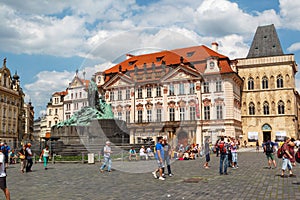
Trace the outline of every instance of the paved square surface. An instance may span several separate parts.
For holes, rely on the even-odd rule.
[[[155,161],[114,161],[113,166],[114,169],[112,173],[104,172],[103,174],[99,172],[100,163],[92,164],[49,164],[49,169],[44,171],[43,164],[37,163],[33,165],[33,172],[21,174],[19,164],[11,165],[8,170],[7,184],[10,191],[12,200],[80,200],[78,199],[91,200],[126,199],[153,199],[157,200],[164,199],[184,199],[188,200],[203,199],[228,199],[232,200],[247,199],[300,199],[300,174],[299,165],[293,168],[294,173],[296,177],[280,178],[281,160],[277,159],[278,167],[275,169],[267,169],[267,160],[264,153],[248,152],[240,152],[238,156],[239,165],[239,169],[228,169],[229,175],[219,175],[218,171],[219,163],[219,158],[214,155],[211,155],[210,169],[203,169],[204,158],[188,161],[176,161],[172,163],[173,177],[167,177],[165,181],[154,179],[151,172],[156,166]],[[0,199],[4,199],[4,195],[2,192]]]

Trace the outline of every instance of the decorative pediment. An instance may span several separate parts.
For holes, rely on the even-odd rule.
[[[188,66],[184,65],[179,65],[179,66],[172,70],[161,79],[161,81],[167,81],[171,82],[181,80],[201,79],[202,79],[202,77],[198,71]]]
[[[131,86],[133,83],[132,79],[126,75],[122,74],[123,75],[119,74],[118,74],[116,75],[110,80],[103,85],[103,88],[107,88],[124,87]]]
[[[124,87],[125,85],[125,87],[130,85],[131,84],[121,79],[120,79],[118,80],[117,80],[108,87]]]
[[[84,86],[83,82],[79,79],[81,78],[79,78],[76,76],[75,76],[70,84],[69,88],[81,87]]]

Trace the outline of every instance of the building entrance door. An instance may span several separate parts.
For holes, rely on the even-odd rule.
[[[263,142],[266,142],[267,140],[271,140],[271,132],[269,131],[263,131]]]

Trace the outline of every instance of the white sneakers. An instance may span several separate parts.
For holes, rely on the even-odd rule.
[[[161,176],[158,178],[156,173],[157,172],[152,172],[153,175],[156,180],[157,178],[160,180],[165,180],[165,178]]]
[[[156,172],[152,172],[153,175],[156,180],[158,178],[156,174]]]

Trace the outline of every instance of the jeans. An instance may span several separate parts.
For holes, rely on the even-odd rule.
[[[47,156],[43,156],[44,166],[46,169],[47,167],[49,157]]]
[[[27,158],[26,172],[32,171],[31,170],[31,168],[33,164],[33,162],[32,158]]]
[[[232,155],[232,162],[235,163],[236,163],[236,166],[238,161],[237,158],[237,152],[233,152],[231,153]]]
[[[292,170],[292,166],[290,161],[291,160],[287,158],[283,158],[282,166],[282,170],[284,170],[285,171],[287,167],[289,169],[287,170]]]
[[[163,161],[165,165],[166,164],[167,165],[168,173],[169,174],[171,174],[170,159],[170,157],[168,156],[166,157],[165,157]]]
[[[104,162],[100,168],[102,171],[106,166],[107,164],[108,167],[108,171],[111,171],[112,162],[110,157],[104,157]]]
[[[228,155],[226,154],[221,154],[220,157],[220,162],[219,173],[222,174],[223,174],[223,164],[224,166],[224,173],[227,173],[227,167],[228,159]]]

